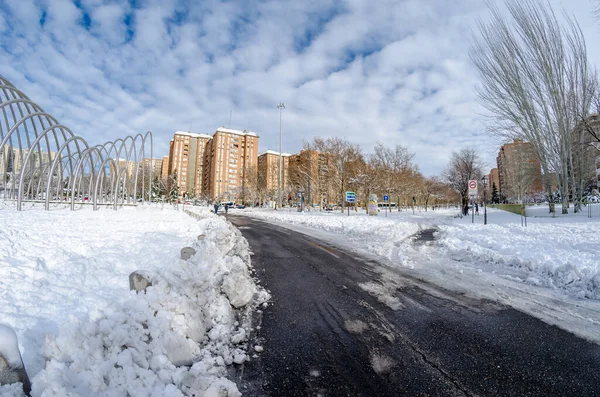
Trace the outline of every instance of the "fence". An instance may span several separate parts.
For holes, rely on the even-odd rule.
[[[525,216],[539,218],[577,217],[600,218],[600,203],[588,203],[582,204],[581,209],[576,213],[574,203],[570,203],[567,214],[562,214],[562,203],[555,203],[555,212],[549,212],[549,206],[546,202],[545,204],[529,204],[525,206]],[[489,208],[495,208],[514,213],[518,215],[523,215],[523,204],[497,204],[495,205],[490,205]]]

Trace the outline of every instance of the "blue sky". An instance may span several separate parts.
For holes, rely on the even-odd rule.
[[[479,0],[402,0],[208,1],[146,0],[124,1],[88,0],[4,0],[0,2],[0,73],[91,145],[150,130],[154,135],[155,158],[167,154],[169,141],[176,130],[212,134],[219,126],[255,131],[260,137],[260,151],[279,150],[279,101],[287,105],[283,117],[283,152],[297,152],[315,136],[338,136],[360,145],[368,155],[377,142],[403,145],[416,154],[415,163],[426,176],[441,174],[452,152],[468,146],[477,148],[489,168],[493,167],[500,142],[486,134],[474,89],[479,80],[468,56],[470,31],[478,17],[486,19],[485,3]],[[600,33],[591,16],[592,4],[589,0],[568,1],[552,0],[553,5],[577,16],[587,40],[591,59],[598,66],[600,55],[591,44]]]

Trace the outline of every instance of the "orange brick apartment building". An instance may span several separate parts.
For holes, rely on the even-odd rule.
[[[220,127],[212,136],[179,131],[175,133],[170,145],[168,164],[163,164],[163,176],[176,174],[181,198],[186,194],[191,197],[203,197],[215,200],[236,200],[243,196],[246,185],[250,176],[256,174],[258,151],[258,135],[252,132],[234,130]]]

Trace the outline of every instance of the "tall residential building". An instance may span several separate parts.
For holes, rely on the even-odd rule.
[[[500,196],[510,200],[520,202],[526,194],[532,194],[541,192],[543,188],[542,184],[541,167],[532,144],[516,138],[512,143],[508,143],[502,146],[497,157],[499,185]]]
[[[168,162],[168,176],[177,173],[177,181],[179,188],[179,192],[182,197],[186,194],[190,196],[198,196],[202,194],[202,178],[203,172],[205,151],[208,143],[212,138],[208,135],[177,131],[170,143],[170,150]]]
[[[488,177],[488,191],[492,193],[492,191],[494,184],[498,192],[499,192],[500,181],[498,168],[492,168]]]
[[[5,144],[0,151],[0,173],[19,173],[23,166],[23,163],[31,149],[28,148],[24,149],[19,149]],[[56,158],[56,152],[52,151],[48,152],[40,149],[37,146],[32,152],[29,160],[29,164],[33,164],[37,167],[39,167],[43,164],[49,164]]]
[[[246,188],[255,187],[257,181],[256,172],[258,148],[258,135],[252,132],[229,129],[222,127],[217,129],[212,138],[207,144],[205,160],[204,185],[207,195],[213,199],[246,201]]]
[[[168,177],[169,173],[169,156],[164,156],[162,161],[161,174],[160,172],[159,178],[163,178]]]
[[[268,199],[273,200],[277,200],[279,173],[279,152],[268,150],[266,152],[258,156],[258,189],[263,192]],[[289,160],[291,155],[287,153],[282,153],[282,184],[282,196],[286,190],[285,188],[288,177]]]
[[[151,158],[145,158],[144,161],[144,167],[147,168],[152,168],[152,178],[160,178],[161,176],[163,164],[163,159]]]

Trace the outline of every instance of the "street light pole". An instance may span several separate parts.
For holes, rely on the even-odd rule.
[[[486,191],[486,181],[487,177],[485,174],[482,178],[483,185],[484,189],[484,225],[487,225],[487,214]]]
[[[277,106],[280,112],[280,131],[279,154],[279,159],[278,182],[278,201],[277,208],[280,209],[282,205],[282,199],[281,195],[282,185],[282,132],[282,111],[286,108],[284,103],[280,102]]]

